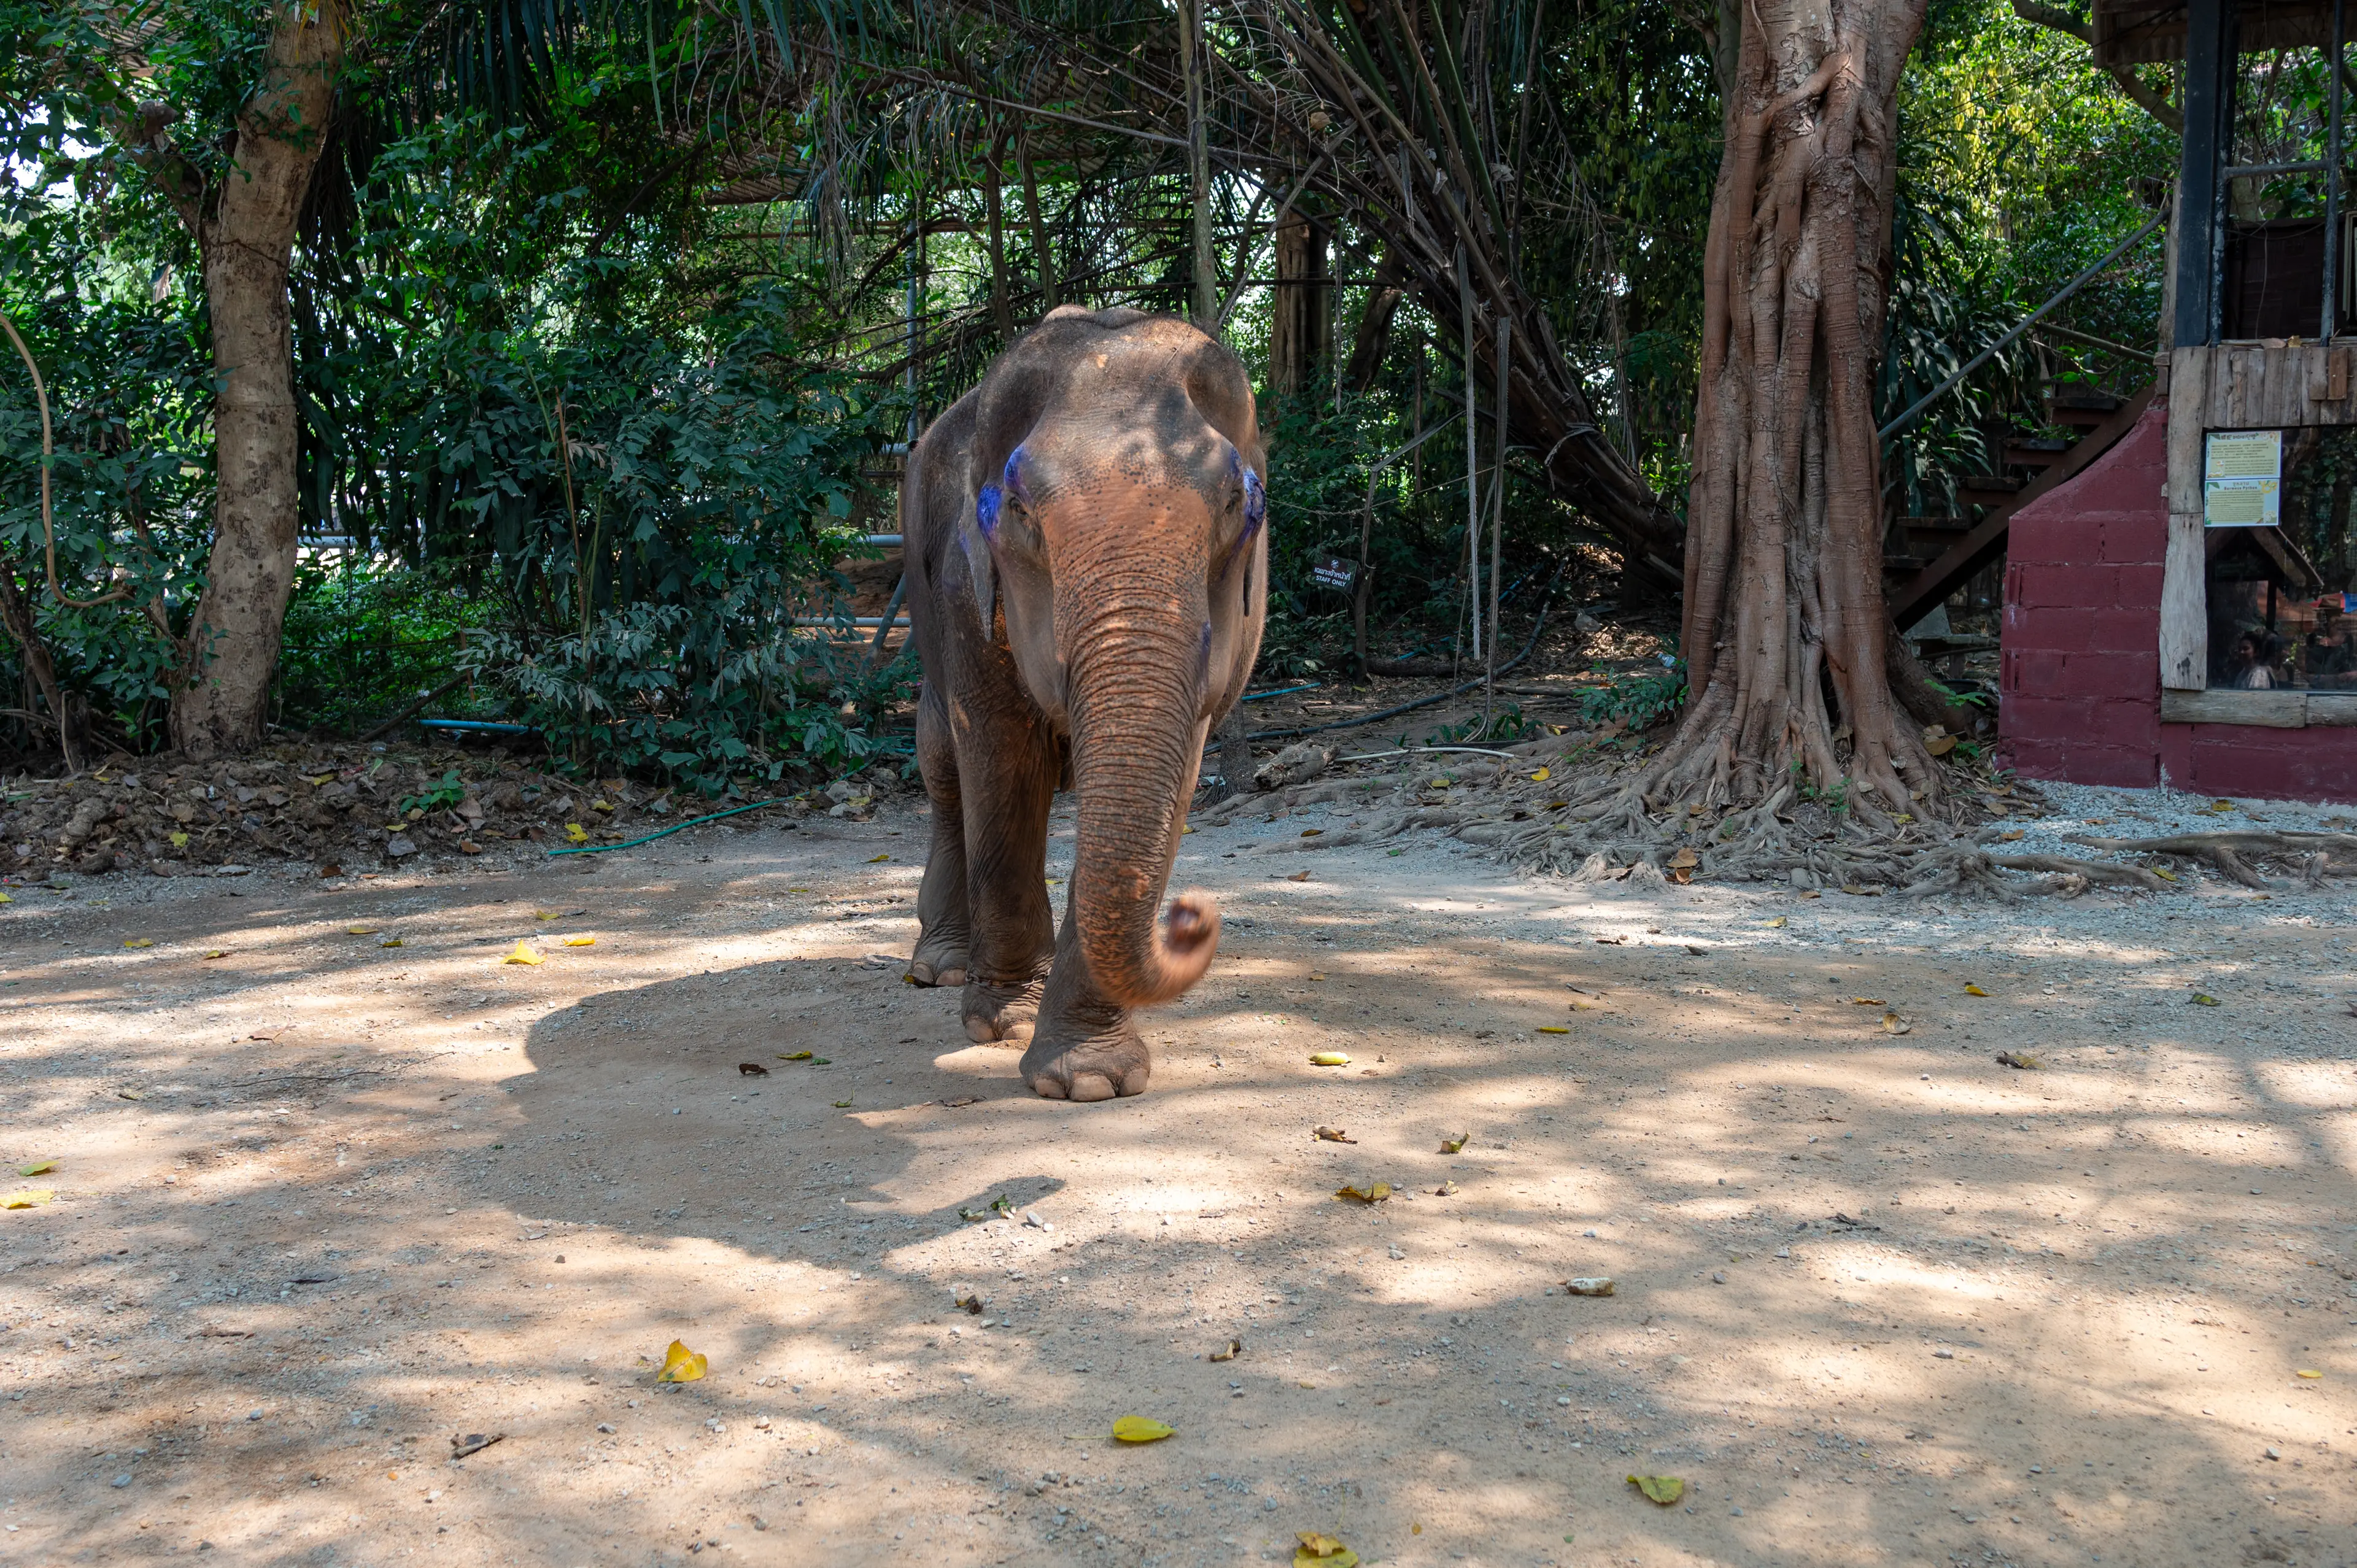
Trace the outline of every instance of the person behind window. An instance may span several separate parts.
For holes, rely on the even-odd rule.
[[[2315,626],[2306,640],[2304,655],[2310,687],[2347,687],[2357,683],[2357,651],[2350,647],[2350,626],[2342,617],[2336,596],[2319,606]]]
[[[2255,629],[2244,632],[2238,637],[2227,664],[2225,684],[2233,689],[2262,690],[2272,689],[2277,684],[2268,659],[2269,646],[2274,639],[2263,631]]]

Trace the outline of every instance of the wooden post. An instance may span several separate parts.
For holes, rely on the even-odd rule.
[[[1192,219],[1191,313],[1196,324],[1207,331],[1216,331],[1220,302],[1213,249],[1204,71],[1201,0],[1180,0],[1179,21],[1183,83],[1189,121],[1189,162]]]
[[[1058,305],[1059,279],[1041,208],[1034,166],[1030,156],[1028,131],[1018,131],[1016,146],[1034,254],[1034,262],[1040,298],[1039,315],[1043,317]]]
[[[2219,176],[2229,145],[2235,62],[2233,0],[2188,0],[2185,124],[2180,172],[2173,347],[2180,349],[2215,341],[2220,325],[2225,232],[2221,220],[2224,192]]]
[[[2212,349],[2198,344],[2176,348],[2171,356],[2167,446],[2168,527],[2159,627],[2160,680],[2164,689],[2201,690],[2207,686],[2206,543],[2203,521],[2203,439]]]

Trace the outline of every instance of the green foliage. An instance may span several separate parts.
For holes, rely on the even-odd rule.
[[[1684,663],[1681,659],[1656,672],[1614,676],[1604,666],[1597,666],[1593,672],[1607,679],[1607,684],[1586,691],[1579,699],[1581,722],[1593,728],[1620,720],[1629,731],[1644,730],[1674,715],[1686,701],[1687,685]]]
[[[467,789],[457,768],[447,770],[439,780],[423,792],[401,798],[396,806],[397,812],[404,814],[414,810],[429,812],[457,806],[466,798]]]
[[[1426,734],[1425,746],[1463,745],[1509,745],[1531,738],[1544,730],[1543,724],[1523,714],[1517,703],[1500,704],[1485,716],[1477,714],[1457,724],[1437,726]]]

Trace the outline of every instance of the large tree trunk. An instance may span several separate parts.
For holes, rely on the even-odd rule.
[[[1275,278],[1270,332],[1270,389],[1277,393],[1297,394],[1311,385],[1318,370],[1332,360],[1333,336],[1330,229],[1325,221],[1294,208],[1279,214],[1274,226]]]
[[[278,10],[261,82],[238,116],[231,168],[202,198],[193,216],[205,275],[219,391],[215,405],[216,521],[205,589],[189,628],[190,667],[171,704],[174,744],[194,756],[246,748],[260,742],[296,556],[298,418],[294,399],[288,284],[291,252],[307,188],[325,145],[344,41],[344,15],[336,0],[316,0]]]
[[[1880,582],[1880,486],[1871,392],[1887,304],[1898,77],[1924,15],[1923,0],[1835,0],[1827,7],[1746,7],[1706,258],[1706,322],[1685,557],[1683,642],[1693,693],[1681,726],[1649,782],[1653,799],[1710,803],[1758,801],[1799,771],[1804,782],[1877,816],[1932,799],[1938,779],[1917,727],[1894,701],[1888,668],[1889,620]]]

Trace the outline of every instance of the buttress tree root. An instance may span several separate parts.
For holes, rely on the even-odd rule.
[[[1770,850],[1777,833],[1773,798],[1802,793],[1838,803],[1846,820],[1884,836],[1943,811],[1942,779],[1914,713],[1937,708],[1927,692],[1894,692],[1894,679],[1920,680],[1907,660],[1894,660],[1882,587],[1879,459],[1871,398],[1887,301],[1899,71],[1923,19],[1923,0],[1838,0],[1818,7],[1741,7],[1741,36],[1705,263],[1705,322],[1681,629],[1692,694],[1676,734],[1645,769],[1620,783],[1605,816],[1629,832],[1652,814],[1750,808],[1749,826]]]

